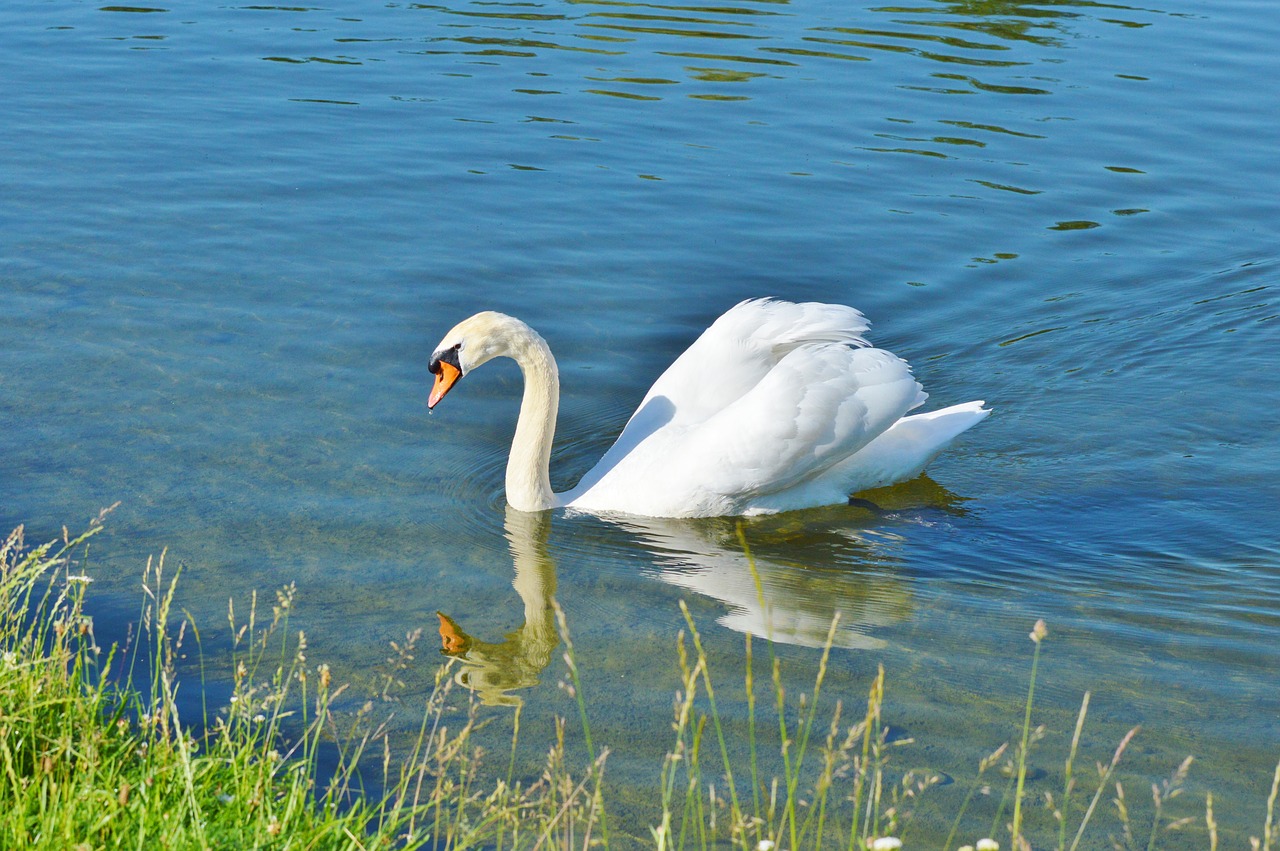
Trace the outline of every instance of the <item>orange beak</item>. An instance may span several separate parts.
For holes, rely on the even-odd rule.
[[[440,361],[439,370],[436,374],[434,385],[429,398],[428,405],[429,409],[433,409],[445,396],[461,376],[461,371],[456,367],[445,361]]]

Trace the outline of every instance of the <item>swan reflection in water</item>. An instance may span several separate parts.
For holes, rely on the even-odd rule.
[[[663,581],[724,603],[728,609],[717,623],[733,630],[785,644],[822,648],[830,636],[834,648],[876,650],[888,645],[874,630],[908,620],[913,610],[911,582],[903,574],[897,553],[903,539],[893,528],[921,522],[941,511],[953,516],[963,514],[962,499],[925,475],[906,483],[865,493],[847,505],[752,518],[740,523],[734,518],[691,521],[619,518],[612,521],[634,533],[651,553],[655,574]],[[739,527],[751,551],[750,560],[742,548]]]
[[[475,692],[484,704],[518,706],[522,700],[510,692],[536,685],[542,671],[546,668],[559,641],[553,605],[556,589],[555,566],[547,551],[547,540],[550,527],[550,512],[521,512],[507,506],[505,518],[505,532],[514,563],[514,587],[524,606],[524,623],[500,642],[490,643],[469,636],[449,615],[439,612],[442,652],[459,660],[461,666],[455,676],[457,682]]]
[[[759,580],[759,589],[738,537],[736,519],[682,520],[614,516],[599,519],[625,531],[649,553],[647,572],[662,581],[724,603],[728,610],[717,621],[726,628],[781,643],[812,647],[823,647],[836,615],[840,614],[832,644],[839,648],[873,650],[887,646],[874,630],[907,620],[913,610],[911,585],[899,570],[895,553],[902,540],[893,527],[926,521],[932,513],[963,514],[962,499],[925,476],[904,484],[868,493],[848,507],[820,509],[750,519],[742,524]],[[548,552],[551,512],[522,513],[507,507],[505,529],[515,569],[514,587],[524,607],[524,623],[500,642],[489,643],[470,636],[448,615],[440,613],[442,652],[459,660],[456,682],[474,691],[484,704],[515,706],[522,700],[511,692],[537,685],[559,642],[553,605],[556,588],[556,567]]]

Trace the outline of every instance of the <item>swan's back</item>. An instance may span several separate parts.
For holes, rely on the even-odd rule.
[[[846,485],[913,477],[956,434],[956,418],[947,420],[947,429],[916,426],[870,448],[870,469],[859,463],[859,452],[904,421],[904,415],[927,399],[906,362],[887,351],[871,348],[862,335],[869,326],[863,314],[847,306],[762,300],[744,301],[719,318],[657,380],[613,446],[573,491],[563,495],[568,507],[654,516],[711,516],[783,510],[842,501],[850,492]],[[968,418],[966,428],[987,414],[976,402],[979,415]],[[890,443],[894,451],[888,455],[878,448]]]

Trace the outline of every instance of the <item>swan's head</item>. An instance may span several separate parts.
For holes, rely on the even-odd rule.
[[[487,311],[476,314],[461,322],[448,332],[432,354],[428,369],[436,378],[428,403],[429,408],[434,408],[461,377],[495,357],[505,356],[514,357],[517,349],[530,335],[539,339],[536,333],[520,320],[497,312]]]

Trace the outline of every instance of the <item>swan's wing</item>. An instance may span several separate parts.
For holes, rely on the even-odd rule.
[[[817,303],[796,303],[767,299],[752,299],[736,305],[716,320],[656,381],[637,410],[641,412],[649,401],[661,397],[670,408],[670,422],[687,424],[702,421],[724,409],[752,389],[790,352],[801,346],[819,342],[864,346],[869,345],[861,335],[867,331],[869,323],[859,311],[847,306]]]
[[[862,313],[848,306],[817,303],[795,303],[769,299],[753,299],[739,303],[716,320],[655,382],[613,445],[573,490],[576,495],[588,491],[628,458],[636,448],[661,429],[671,432],[701,423],[723,411],[755,388],[789,352],[814,343],[835,343],[847,346],[867,346],[867,341],[861,336],[870,326]]]
[[[793,488],[848,457],[897,422],[908,410],[923,402],[926,397],[904,360],[884,350],[835,344],[810,344],[791,351],[746,394],[704,422],[686,429],[655,434],[653,443],[667,443],[668,462],[684,482],[670,481],[672,493],[688,486],[704,493],[729,495],[741,505],[756,497]]]
[[[623,452],[622,438],[564,500],[569,507],[652,516],[712,516],[738,514],[768,502],[768,498],[811,487],[836,488],[822,476],[876,438],[926,398],[905,361],[884,350],[835,344],[809,344],[789,352],[749,391],[702,423],[659,425]],[[807,496],[811,504],[840,500],[840,493]]]

